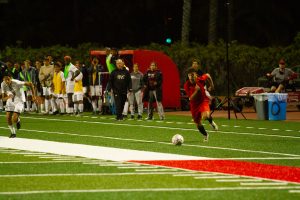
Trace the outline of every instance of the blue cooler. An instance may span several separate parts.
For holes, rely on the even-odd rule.
[[[269,120],[286,120],[286,116],[287,98],[288,94],[284,93],[271,93],[273,94],[268,94],[268,106],[269,116]]]

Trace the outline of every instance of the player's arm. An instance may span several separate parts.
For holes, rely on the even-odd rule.
[[[208,91],[210,91],[214,90],[214,84],[212,79],[210,75],[211,74],[206,73],[208,74],[206,74],[208,83],[208,89],[207,87]]]
[[[32,96],[34,102],[36,98],[36,92],[34,84],[31,82],[25,82],[24,85],[30,87],[32,91]]]

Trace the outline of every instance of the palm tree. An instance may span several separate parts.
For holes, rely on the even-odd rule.
[[[190,24],[191,8],[191,4],[192,0],[183,0],[183,11],[182,24],[182,28],[181,39],[182,45],[188,45],[189,43],[189,38]]]
[[[208,36],[208,43],[211,44],[215,44],[215,43],[217,39],[217,22],[218,4],[218,0],[209,0],[209,19]]]

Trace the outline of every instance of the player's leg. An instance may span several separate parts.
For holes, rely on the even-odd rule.
[[[13,127],[12,118],[13,112],[11,111],[7,111],[6,114],[6,118],[8,126],[10,130],[11,134],[9,137],[12,138],[16,137],[16,131],[14,125]]]
[[[141,91],[142,90],[140,90],[136,92],[135,95],[135,99],[137,104],[138,112],[138,119],[141,119],[142,118],[143,110],[143,103],[142,98],[143,100],[143,95]]]
[[[153,94],[156,101],[158,113],[160,117],[161,120],[164,120],[165,119],[163,106],[161,100],[161,94],[158,93],[161,91],[156,92],[158,91],[153,91]]]
[[[132,91],[131,94],[130,92],[128,96],[129,108],[131,116],[131,119],[134,119],[135,110],[134,107],[134,100],[135,96],[134,98],[135,95]]]
[[[192,112],[192,116],[195,124],[196,124],[198,131],[199,129],[199,133],[201,133],[204,137],[203,141],[206,142],[208,141],[209,134],[206,131],[203,125],[201,119],[202,121],[202,116],[200,111],[195,111],[197,110],[193,111]]]
[[[154,98],[153,91],[149,91],[149,95],[148,106],[148,117],[145,119],[150,120],[154,119],[153,118],[153,108],[154,110],[153,105]]]

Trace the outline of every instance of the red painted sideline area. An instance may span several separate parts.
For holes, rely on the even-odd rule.
[[[296,183],[300,183],[300,168],[296,167],[280,166],[275,165],[263,164],[252,162],[237,161],[227,160],[159,160],[155,161],[129,161],[132,162],[170,167],[179,168],[198,171],[203,171],[224,173],[229,174],[240,175],[277,180],[292,182]]]

